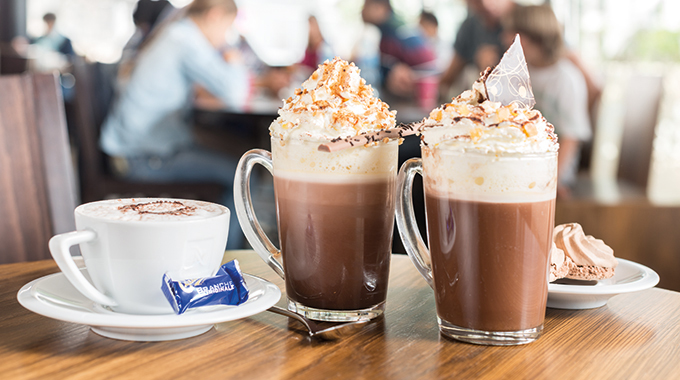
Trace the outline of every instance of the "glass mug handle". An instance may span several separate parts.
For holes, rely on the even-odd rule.
[[[273,174],[272,156],[270,152],[260,149],[254,149],[245,153],[241,158],[238,164],[234,180],[234,203],[237,216],[242,229],[249,242],[257,254],[282,278],[284,278],[284,270],[282,265],[275,257],[280,255],[280,251],[265,234],[255,214],[252,202],[250,188],[250,179],[253,168],[255,164],[260,164]]]
[[[408,255],[413,263],[430,287],[434,288],[433,281],[432,270],[429,251],[418,229],[412,202],[413,181],[416,174],[422,175],[422,160],[419,158],[413,158],[406,161],[401,167],[398,175],[397,184],[396,223],[403,243]]]

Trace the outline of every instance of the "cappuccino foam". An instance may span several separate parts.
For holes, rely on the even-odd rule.
[[[161,221],[180,221],[205,219],[224,214],[227,208],[213,203],[191,200],[156,198],[133,198],[131,199],[120,199],[100,201],[86,204],[80,206],[75,210],[82,215],[97,218],[122,221],[140,221],[144,222]]]

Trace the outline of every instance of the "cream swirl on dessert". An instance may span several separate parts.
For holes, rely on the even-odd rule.
[[[294,95],[284,101],[284,105],[279,111],[279,116],[270,126],[271,135],[285,141],[291,139],[311,141],[329,141],[334,139],[350,137],[365,133],[387,129],[394,127],[396,111],[390,111],[388,105],[372,95],[374,90],[360,76],[360,71],[353,63],[349,63],[339,58],[324,63],[302,84],[302,88],[296,90]]]
[[[570,223],[556,226],[553,234],[555,245],[571,258],[574,263],[579,266],[589,266],[607,268],[615,268],[618,263],[614,256],[613,250],[601,240],[585,234],[581,226],[577,223]]]
[[[472,89],[465,91],[450,102],[433,110],[425,121],[425,125],[442,126],[437,128],[430,128],[423,131],[423,143],[445,149],[465,151],[478,151],[482,153],[518,153],[523,154],[555,152],[559,149],[553,125],[549,124],[538,110],[522,108],[514,103],[506,105],[488,100],[484,83],[489,70],[474,84]]]
[[[549,282],[552,282],[564,277],[566,277],[569,272],[570,268],[573,263],[565,254],[563,250],[557,247],[553,240],[551,254],[549,277]]]

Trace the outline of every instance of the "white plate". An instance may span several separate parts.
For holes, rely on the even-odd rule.
[[[550,283],[548,296],[547,307],[562,309],[589,309],[604,306],[611,297],[620,294],[638,291],[654,287],[659,281],[659,275],[649,268],[637,263],[623,259],[618,259],[618,265],[615,270],[615,275],[610,279],[588,282],[580,282],[575,281],[571,284],[560,284]]]
[[[247,317],[266,310],[280,300],[281,292],[277,286],[263,279],[246,274],[243,275],[249,288],[249,298],[244,304],[237,306],[215,306],[192,309],[180,315],[171,314],[161,315],[139,315],[116,313],[97,304],[85,297],[73,287],[61,272],[37,279],[23,286],[17,296],[19,303],[26,308],[38,314],[63,321],[87,325],[97,334],[114,339],[141,341],[157,341],[181,339],[198,335],[211,330],[213,324]],[[80,270],[89,279],[86,268]]]

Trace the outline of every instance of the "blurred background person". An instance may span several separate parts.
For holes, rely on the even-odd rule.
[[[256,86],[264,91],[264,96],[276,99],[283,99],[293,94],[289,90],[292,84],[292,81],[294,68],[287,66],[266,66],[257,74],[257,78],[255,82]]]
[[[71,40],[59,32],[55,26],[57,22],[57,17],[54,13],[48,12],[42,18],[44,25],[44,33],[38,37],[31,39],[27,38],[23,35],[15,37],[12,41],[12,46],[18,55],[29,60],[29,70],[36,72],[52,72],[56,70],[63,74],[69,72],[72,58],[76,55],[72,45]],[[72,95],[71,87],[65,88],[64,94],[67,100],[70,100]]]
[[[54,13],[47,13],[42,17],[45,24],[45,33],[31,42],[34,45],[39,46],[48,50],[59,53],[66,57],[73,56],[75,53],[73,49],[71,41],[66,37],[60,33],[55,28],[57,18]]]
[[[366,0],[362,10],[362,18],[364,22],[372,24],[378,27],[381,33],[380,49],[381,81],[383,86],[389,93],[402,97],[412,97],[414,92],[417,78],[416,70],[433,70],[435,63],[435,54],[421,33],[417,28],[408,28],[396,15],[389,0]]]
[[[249,92],[248,102],[257,97],[272,98],[278,101],[289,96],[286,91],[291,85],[292,75],[292,66],[270,66],[263,62],[255,52],[245,37],[235,30],[231,30],[229,35],[227,44],[220,48],[223,58],[228,62],[238,62],[247,68],[251,82],[251,91]],[[224,108],[225,104],[207,91],[199,87],[199,92],[197,93],[198,103],[217,109]]]
[[[376,96],[380,95],[378,89],[381,85],[380,62],[380,45],[381,35],[380,31],[375,25],[362,21],[362,27],[356,42],[353,46],[351,53],[350,61],[354,63],[361,71],[361,75],[366,81],[366,83],[373,86]]]
[[[13,46],[18,48],[17,52],[22,56],[28,59],[28,66],[30,71],[37,72],[51,73],[55,71],[59,72],[63,98],[66,103],[73,102],[74,93],[74,79],[70,72],[73,59],[76,55],[71,40],[59,32],[56,27],[57,17],[55,13],[49,12],[42,17],[44,25],[44,33],[40,36],[30,40],[22,36],[13,40]]]
[[[437,18],[433,13],[426,11],[422,11],[419,17],[419,25],[423,34],[431,48],[434,52],[436,57],[436,68],[439,73],[443,72],[447,69],[452,57],[452,51],[450,45],[439,37],[439,23]]]
[[[233,0],[194,0],[185,10],[185,14],[177,20],[168,23],[143,45],[135,61],[129,80],[121,91],[103,125],[100,143],[102,150],[112,157],[112,165],[119,175],[131,181],[184,182],[218,182],[224,186],[223,204],[233,210],[232,188],[237,159],[198,145],[193,135],[190,115],[195,85],[199,85],[230,106],[241,107],[247,98],[249,88],[247,71],[241,66],[226,62],[218,49],[225,44],[226,35],[236,17],[237,9]],[[234,213],[232,214],[228,247],[239,248],[244,240]]]
[[[135,31],[128,41],[123,49],[122,56],[119,63],[119,69],[123,78],[129,76],[136,55],[140,47],[150,35],[154,28],[176,10],[168,0],[139,0],[136,5],[133,15],[133,22],[135,26]]]
[[[300,64],[312,70],[313,71],[317,69],[318,65],[327,60],[330,60],[334,58],[334,53],[330,45],[325,40],[322,34],[316,17],[310,15],[309,20],[309,35],[307,47],[304,58]]]
[[[592,138],[591,126],[588,114],[588,96],[585,78],[579,69],[566,57],[561,26],[549,5],[533,6],[521,6],[517,5],[503,17],[504,39],[508,47],[515,35],[519,34],[530,74],[532,88],[536,101],[535,108],[541,111],[545,118],[554,125],[560,144],[558,160],[558,196],[567,197],[576,180],[580,155],[580,145]]]
[[[135,34],[131,37],[126,46],[129,47],[139,47],[151,33],[155,27],[177,10],[168,0],[139,0],[133,13],[133,22],[135,26]]]
[[[440,97],[444,100],[448,100],[450,87],[460,76],[467,65],[474,65],[479,72],[483,71],[487,67],[491,67],[497,64],[502,54],[505,50],[501,40],[502,27],[499,19],[515,5],[512,0],[467,0],[468,10],[468,15],[458,30],[453,47],[453,56],[447,68],[440,79]]]
[[[492,67],[498,63],[506,47],[502,42],[501,35],[503,31],[501,19],[510,13],[516,5],[512,0],[466,0],[468,7],[468,16],[459,28],[454,45],[454,53],[448,68],[440,78],[439,90],[440,100],[448,100],[450,88],[460,76],[467,65],[475,65],[476,69],[481,72],[487,67]],[[593,76],[574,51],[567,49],[565,55],[581,72],[586,82],[588,101],[589,116],[593,122],[597,104],[601,96],[602,86]],[[466,89],[470,84],[465,84]]]

